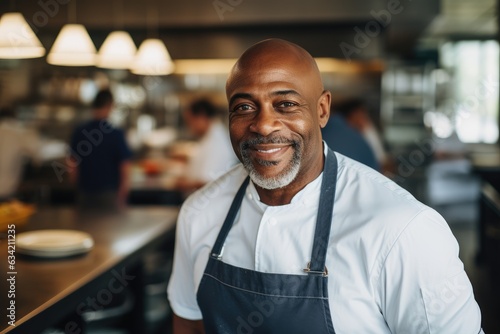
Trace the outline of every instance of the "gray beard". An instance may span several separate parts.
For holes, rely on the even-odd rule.
[[[292,160],[286,169],[278,176],[267,178],[257,172],[248,154],[248,149],[246,149],[244,144],[240,144],[240,149],[243,165],[247,171],[253,183],[262,188],[270,190],[286,187],[288,185],[296,178],[300,169],[301,153],[300,146],[297,144],[291,146],[294,151]],[[278,162],[258,160],[257,163],[263,166],[272,166],[277,164]]]

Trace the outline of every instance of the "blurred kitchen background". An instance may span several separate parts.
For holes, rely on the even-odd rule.
[[[497,0],[352,0],[273,1],[255,0],[176,1],[154,0],[137,1],[119,0],[0,1],[0,93],[0,107],[14,110],[18,121],[38,132],[42,144],[39,163],[26,163],[18,193],[19,199],[42,206],[74,205],[75,191],[66,175],[58,175],[53,162],[64,164],[71,134],[75,126],[90,116],[90,103],[100,88],[109,87],[117,100],[110,121],[124,130],[134,154],[129,205],[180,205],[184,197],[175,187],[173,181],[183,168],[177,157],[187,154],[193,142],[181,114],[194,99],[202,97],[211,99],[222,113],[227,113],[224,85],[228,72],[237,57],[252,44],[270,37],[283,38],[301,45],[317,59],[326,88],[332,92],[334,105],[353,98],[361,98],[366,102],[370,117],[380,134],[391,164],[386,174],[422,201],[439,211],[447,220],[460,243],[461,255],[483,312],[485,333],[500,333],[499,304],[500,199],[499,100],[500,65]],[[29,32],[1,35],[3,20],[12,12],[21,13],[43,48],[27,60],[21,53]],[[81,57],[51,56],[56,38],[66,24],[77,24],[85,28],[90,38],[69,47],[73,51],[81,47]],[[133,42],[131,54],[126,49],[103,56],[105,41],[113,31],[123,31]],[[149,39],[160,40],[160,62],[154,59],[154,50],[145,51],[148,58],[141,62],[143,42]],[[164,325],[168,312],[153,301],[151,320]],[[101,54],[86,60],[84,52]],[[159,294],[164,293],[164,286],[159,285]],[[91,51],[84,51],[85,41]],[[14,45],[10,51],[1,48]]]

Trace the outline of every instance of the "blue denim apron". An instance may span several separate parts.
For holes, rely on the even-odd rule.
[[[237,192],[211,253],[197,293],[197,300],[202,313],[206,333],[243,334],[257,333],[298,334],[310,334],[335,333],[330,312],[328,298],[328,274],[325,262],[331,227],[337,176],[337,160],[335,154],[329,149],[325,163],[311,259],[304,270],[308,275],[296,275],[265,273],[241,268],[222,262],[221,253],[223,245],[241,205],[249,180],[248,176]]]

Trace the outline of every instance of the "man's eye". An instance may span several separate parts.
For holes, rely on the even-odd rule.
[[[289,108],[294,107],[298,104],[291,102],[282,102],[278,104],[278,108]]]
[[[233,110],[233,112],[244,112],[252,110],[252,107],[250,105],[246,104],[244,104],[236,106]]]

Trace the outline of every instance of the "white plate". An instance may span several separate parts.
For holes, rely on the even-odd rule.
[[[71,256],[85,253],[89,251],[91,249],[82,249],[67,251],[56,251],[50,252],[32,251],[24,249],[19,249],[18,252],[19,254],[28,255],[36,257],[47,258],[54,258],[67,257]]]
[[[20,253],[34,256],[49,257],[69,256],[86,252],[90,250],[94,244],[92,237],[88,233],[72,230],[40,230],[21,233],[16,237],[16,250]]]

